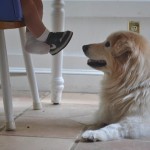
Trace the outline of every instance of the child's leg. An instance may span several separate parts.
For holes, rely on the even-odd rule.
[[[32,25],[33,27],[32,23],[28,17],[28,16],[31,12],[29,11],[27,14],[26,12],[28,0],[26,2],[22,0],[22,5],[23,13],[25,10],[24,16],[26,24],[27,29],[25,30],[27,31],[26,34],[26,43],[25,47],[26,51],[34,54],[45,54],[49,53],[50,49],[50,46],[47,44],[36,39],[36,32],[35,34],[33,29],[32,31]],[[31,6],[33,7],[34,5],[34,9],[32,10],[36,10],[36,13],[33,14],[39,13],[38,14],[36,17],[38,16],[38,22],[42,22],[43,12],[43,5],[41,0],[31,0],[29,4],[28,5],[31,3],[33,4],[29,6],[31,7]],[[49,32],[47,29],[48,32],[47,37],[49,33]],[[31,20],[33,18],[32,16]],[[42,40],[45,41],[45,40],[46,39]],[[25,2],[25,7],[24,5]],[[43,25],[42,26],[43,28]],[[40,29],[40,26],[39,27]]]
[[[30,53],[44,54],[48,52],[49,51],[52,55],[56,54],[64,48],[66,47],[66,46],[69,42],[73,34],[71,31],[61,32],[54,33],[48,31],[42,21],[42,12],[43,14],[42,6],[43,8],[41,0],[21,0],[22,8],[26,25],[29,30],[33,35],[32,37],[30,34],[29,34],[27,42],[27,48],[26,46],[27,51],[32,52]],[[33,36],[37,38],[35,40],[33,37]],[[49,44],[49,48],[48,46]],[[42,42],[39,42],[40,41]]]
[[[33,0],[36,7],[41,20],[42,22],[43,14],[43,4],[41,0]],[[26,31],[29,31],[28,27],[27,29],[26,27]]]
[[[22,8],[25,21],[27,28],[31,31],[33,35],[37,38],[42,35],[42,34],[45,30],[46,28],[41,20],[42,14],[39,14],[41,10],[38,10],[37,6],[36,5],[36,4],[40,6],[37,1],[35,4],[34,0],[21,0]],[[38,1],[40,0],[36,0]]]
[[[43,4],[41,0],[33,0],[35,4],[38,11],[38,13],[40,17],[41,21],[43,17]]]

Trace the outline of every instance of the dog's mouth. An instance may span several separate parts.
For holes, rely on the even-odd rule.
[[[96,67],[103,67],[107,65],[106,61],[104,60],[98,60],[88,59],[87,65],[88,64],[90,66],[95,68]]]

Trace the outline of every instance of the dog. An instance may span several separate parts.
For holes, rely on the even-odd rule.
[[[95,141],[103,141],[118,140],[122,139],[127,138],[135,139],[145,137],[150,137],[150,45],[148,41],[140,34],[128,31],[118,31],[111,34],[104,42],[85,45],[82,48],[85,55],[89,58],[87,64],[91,67],[97,70],[104,72],[104,78],[102,82],[102,86],[100,94],[100,101],[99,108],[95,115],[96,121],[100,128],[96,130],[89,130],[85,131],[82,135],[82,139],[86,140]],[[104,124],[108,124],[105,127],[100,127]]]

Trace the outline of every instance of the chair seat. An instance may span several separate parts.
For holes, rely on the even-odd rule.
[[[0,30],[7,29],[11,29],[24,27],[25,25],[26,24],[22,21],[17,21],[11,22],[13,21],[9,22],[5,21],[0,21]]]

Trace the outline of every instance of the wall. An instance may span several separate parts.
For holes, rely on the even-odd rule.
[[[128,21],[132,20],[140,22],[141,28],[141,33],[150,40],[150,18],[149,20],[150,9],[148,8],[150,3],[148,0],[147,1],[131,0],[133,1],[117,0],[116,1],[110,0],[111,1],[91,0],[86,1],[84,0],[65,0],[66,20],[66,30],[71,30],[75,33],[71,41],[64,51],[64,62],[63,69],[65,84],[64,92],[87,92],[94,93],[98,92],[99,88],[100,81],[103,75],[102,73],[92,69],[87,66],[86,63],[87,59],[84,55],[82,51],[82,45],[95,42],[99,42],[104,41],[107,36],[111,33],[118,30],[128,30]],[[28,90],[29,88],[26,76],[24,76],[24,66],[22,54],[20,45],[19,40],[19,35],[17,30],[10,30],[6,32],[7,45],[8,51],[10,68],[10,72],[16,75],[11,78],[13,88],[19,90]],[[50,91],[51,63],[51,55],[43,55],[42,56],[36,55],[32,55],[40,91]],[[52,9],[50,0],[44,0],[44,16],[43,20],[46,26],[51,30],[51,13]]]

